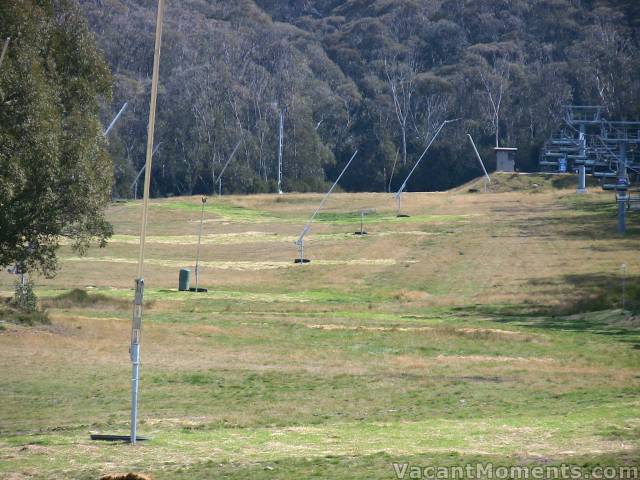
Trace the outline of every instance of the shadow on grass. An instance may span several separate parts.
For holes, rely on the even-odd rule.
[[[571,291],[561,305],[548,305],[525,303],[517,305],[479,305],[472,307],[462,307],[457,311],[469,313],[470,308],[474,313],[486,316],[499,323],[514,323],[522,326],[599,334],[616,337],[621,341],[632,344],[636,348],[640,348],[640,276],[628,276],[624,282],[624,309],[623,305],[623,286],[622,277],[618,274],[585,274],[581,275],[568,275],[552,278],[530,280],[530,285],[548,287],[550,293],[557,294],[558,289],[564,288]]]
[[[617,206],[613,197],[608,201],[601,201],[595,202],[586,200],[582,197],[578,196],[562,199],[563,209],[546,210],[542,215],[528,217],[526,224],[519,225],[523,234],[527,236],[548,236],[550,226],[556,227],[554,234],[573,239],[579,238],[590,239],[637,239],[640,235],[640,213],[627,211],[626,218],[626,233],[623,235],[618,232]],[[572,215],[568,213],[572,211],[580,212],[580,215]],[[629,246],[627,242],[623,242],[622,246]]]
[[[34,311],[25,311],[15,308],[7,304],[5,305],[0,305],[0,322],[6,322],[24,326],[45,325],[49,325],[51,322],[46,311],[42,311],[38,310]],[[0,323],[0,331],[5,330],[4,326]]]
[[[127,310],[131,308],[132,303],[130,299],[120,298],[116,298],[100,293],[90,293],[85,290],[76,288],[60,295],[42,300],[42,305],[47,308],[69,309],[74,308],[96,308],[114,310]],[[145,301],[145,307],[152,307],[153,301]]]

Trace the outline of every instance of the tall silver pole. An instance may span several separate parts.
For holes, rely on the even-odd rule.
[[[278,162],[278,184],[277,182],[278,193],[281,194],[283,193],[281,185],[282,179],[282,166],[283,144],[283,131],[284,113],[281,109],[279,119],[279,139]]]
[[[621,265],[622,273],[622,307],[623,313],[626,308],[626,298],[625,298],[627,267],[626,262]]]
[[[198,239],[197,251],[196,260],[195,270],[196,284],[195,291],[198,292],[199,282],[199,262],[200,250],[202,230],[203,227],[204,209],[206,201],[206,197],[202,196],[202,203],[200,223]]]
[[[585,193],[586,193],[586,166],[584,165],[579,165],[578,168],[578,185],[577,192],[578,194]]]
[[[147,220],[148,216],[151,169],[151,165],[153,154],[153,142],[155,123],[156,104],[158,87],[159,69],[164,8],[164,0],[158,0],[158,4],[154,56],[151,93],[146,156],[146,165],[144,185],[143,204],[141,223],[140,244],[137,277],[135,281],[135,292],[132,325],[130,352],[132,367],[131,402],[131,425],[130,440],[131,444],[135,444],[137,440],[138,390],[139,384],[140,354],[140,348],[144,287],[143,270]]]
[[[618,183],[617,187],[618,191],[618,232],[622,234],[626,233],[626,210],[628,178],[627,173],[627,158],[626,143],[620,143],[619,147],[620,147],[618,163]]]

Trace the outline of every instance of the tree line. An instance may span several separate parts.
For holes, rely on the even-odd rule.
[[[481,174],[463,134],[471,132],[490,166],[495,145],[518,147],[517,164],[521,170],[536,170],[541,144],[560,123],[563,104],[601,104],[611,118],[638,119],[640,114],[639,6],[634,0],[332,0],[296,1],[256,0],[220,1],[167,1],[162,63],[152,191],[154,195],[213,193],[218,174],[238,143],[238,149],[223,178],[222,191],[239,193],[272,192],[276,190],[279,114],[284,111],[284,190],[302,191],[323,189],[326,179],[334,178],[356,148],[360,148],[359,162],[342,183],[346,190],[382,191],[397,188],[443,119],[463,119],[445,130],[407,188],[417,190],[443,190]],[[133,181],[144,160],[155,6],[155,2],[143,0],[81,0],[82,7],[114,74],[114,101],[101,112],[106,123],[126,100],[131,105],[110,138],[108,148],[115,165],[115,196],[132,197]]]

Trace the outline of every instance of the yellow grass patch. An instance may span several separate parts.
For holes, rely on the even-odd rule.
[[[282,261],[200,261],[200,267],[205,268],[224,270],[255,271],[299,267],[292,261],[287,262]],[[381,258],[377,259],[360,259],[338,260],[314,260],[309,264],[304,266],[316,265],[395,265],[398,260],[390,258]],[[111,257],[107,256],[103,257],[64,257],[64,261],[79,262],[84,262],[137,264],[138,260],[134,258]],[[186,261],[148,258],[144,260],[146,264],[167,267],[182,267],[192,262],[189,260]],[[410,261],[410,263],[415,263],[415,261]]]

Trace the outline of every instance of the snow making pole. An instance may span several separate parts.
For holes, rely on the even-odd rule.
[[[492,182],[491,181],[490,177],[488,174],[483,161],[479,153],[471,135],[467,134],[477,158],[483,171],[485,179],[484,184],[484,190],[486,193],[487,189],[487,184]]]
[[[398,210],[396,215],[401,216],[400,212],[402,201],[402,194],[405,188],[408,181],[418,166],[445,125],[455,122],[460,119],[455,119],[453,120],[445,120],[439,127],[433,136],[425,149],[411,170],[398,190],[394,195],[397,201]]]
[[[202,204],[199,229],[197,249],[196,253],[195,276],[196,283],[195,290],[196,293],[199,292],[199,265],[200,251],[202,231],[203,228],[204,212],[205,205],[207,200],[204,195],[201,199]]]
[[[130,357],[132,365],[131,400],[131,419],[130,444],[136,444],[137,437],[138,397],[140,362],[140,347],[144,292],[144,279],[143,275],[144,255],[149,204],[149,195],[151,175],[151,164],[153,155],[154,133],[160,57],[164,8],[164,0],[158,0],[153,68],[146,154],[143,205],[141,219],[140,242],[137,275],[135,282],[135,290],[130,351]]]
[[[240,140],[236,145],[224,166],[223,167],[218,176],[218,196],[221,196],[222,184],[222,176],[225,171],[227,167],[233,159],[236,152],[242,142],[242,140]]]
[[[125,110],[127,108],[128,104],[126,101],[113,119],[112,121],[104,132],[105,137],[106,137],[115,125],[118,120]]]
[[[278,195],[283,193],[281,184],[282,182],[282,169],[283,147],[284,121],[284,111],[281,109],[279,117],[279,136],[278,159],[278,174],[277,185]]]
[[[130,187],[130,190],[132,190],[134,194],[134,200],[138,199],[137,198],[137,187],[138,181],[143,172],[146,170],[146,164],[144,164],[136,176]],[[155,155],[158,149],[163,142],[159,142],[156,146],[153,151],[152,156]]]
[[[304,237],[309,232],[312,222],[323,206],[335,187],[338,183],[358,153],[357,149],[351,157],[331,187],[322,199],[319,205],[310,217],[305,225],[299,238],[294,243],[299,246],[300,257],[294,261],[297,263],[303,264],[309,262],[309,260],[304,258]]]

